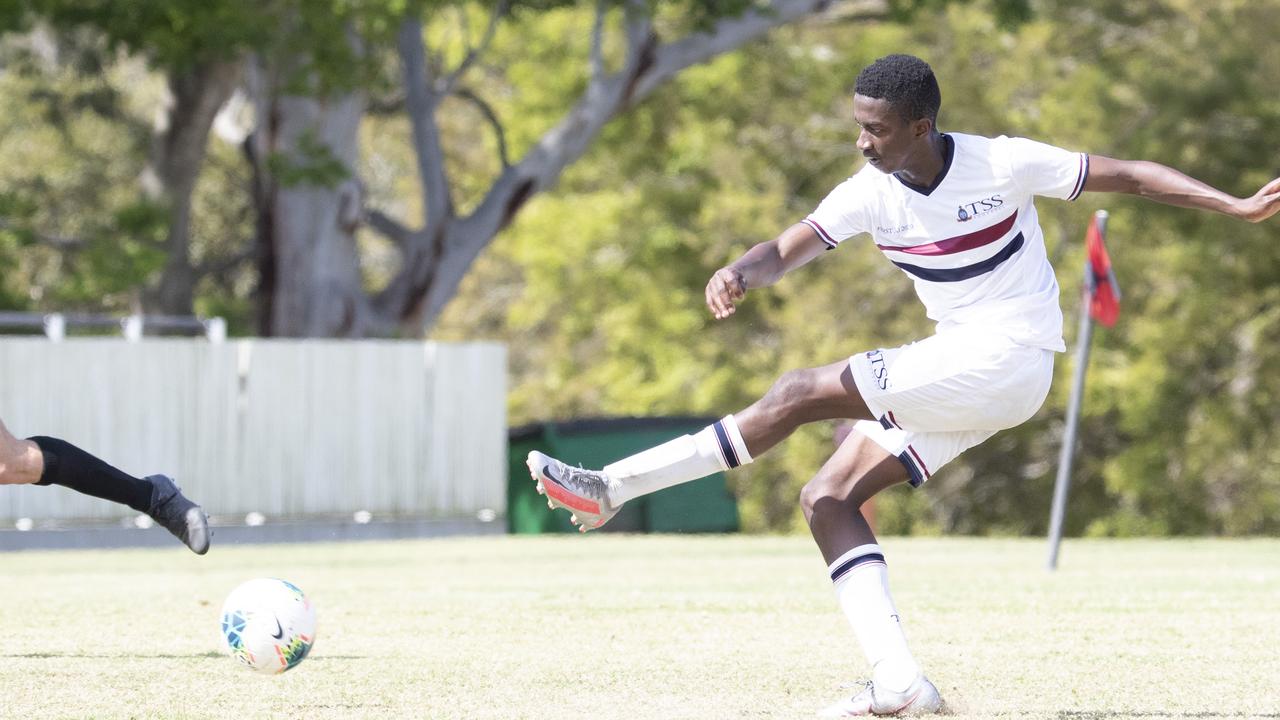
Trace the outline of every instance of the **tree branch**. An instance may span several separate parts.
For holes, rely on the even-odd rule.
[[[452,215],[453,206],[439,133],[434,114],[441,96],[432,93],[420,21],[415,18],[407,18],[402,24],[397,38],[406,92],[406,107],[412,127],[413,142],[417,161],[428,225],[444,225]]]
[[[773,0],[759,9],[747,11],[738,16],[720,19],[708,32],[696,32],[656,50],[653,64],[636,83],[631,100],[635,102],[644,98],[683,69],[709,60],[725,52],[732,50],[778,26],[789,23],[802,17],[824,11],[832,6],[834,0]]]
[[[472,103],[485,117],[493,128],[495,133],[499,156],[503,170],[510,167],[510,163],[505,138],[505,131],[496,113],[489,104],[469,89],[465,88],[457,88],[454,92],[455,96]]]
[[[628,54],[620,70],[593,80],[565,115],[514,165],[506,168],[491,186],[485,197],[469,216],[451,221],[443,234],[430,234],[442,240],[441,252],[428,266],[404,269],[413,276],[396,279],[426,295],[414,298],[414,323],[429,326],[455,291],[470,265],[496,234],[509,224],[528,200],[553,186],[567,165],[582,157],[606,123],[640,101],[688,66],[704,62],[757,38],[773,28],[828,9],[834,0],[771,0],[736,17],[724,17],[705,32],[695,32],[672,43],[662,44],[653,30],[652,19],[644,0],[628,0],[624,11]],[[598,38],[593,38],[593,74],[603,66],[602,51],[597,49]],[[597,26],[603,33],[602,21],[597,17]]]
[[[410,239],[411,231],[407,227],[379,210],[369,208],[365,215],[365,223],[369,227],[390,240],[398,247],[403,249]]]
[[[604,23],[608,8],[608,0],[597,0],[595,17],[593,22],[591,46],[589,59],[590,67],[590,85],[597,88],[603,81],[606,73],[603,55],[603,41]]]
[[[440,96],[452,93],[462,77],[482,54],[488,49],[495,35],[500,20],[507,15],[510,5],[510,0],[500,0],[495,8],[480,42],[468,50],[467,54],[455,70],[446,77],[439,91]],[[465,7],[462,11],[465,18]]]
[[[371,97],[367,101],[366,114],[377,116],[397,115],[405,110],[405,96],[402,91],[396,93]]]

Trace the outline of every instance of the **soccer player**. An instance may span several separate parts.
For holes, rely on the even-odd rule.
[[[85,494],[123,504],[148,515],[187,545],[195,553],[203,555],[209,549],[210,535],[206,515],[200,507],[184,496],[172,479],[164,475],[154,475],[139,479],[125,473],[64,440],[42,436],[20,439],[12,435],[0,420],[0,485],[34,484],[43,485],[58,484]]]
[[[909,276],[936,327],[935,335],[901,347],[874,349],[828,365],[785,373],[760,400],[708,427],[594,471],[570,467],[535,450],[527,458],[531,473],[552,507],[567,508],[582,532],[603,525],[631,498],[751,462],[806,422],[842,418],[857,419],[853,430],[799,495],[803,513],[827,565],[839,600],[871,667],[871,681],[859,692],[822,712],[829,717],[930,713],[941,709],[941,699],[909,651],[888,586],[886,559],[859,508],[877,492],[905,481],[916,488],[964,450],[1032,417],[1048,394],[1055,353],[1064,351],[1058,284],[1047,258],[1033,200],[1037,195],[1073,201],[1084,191],[1130,193],[1171,205],[1218,212],[1257,223],[1280,210],[1280,178],[1246,199],[1233,197],[1165,166],[1068,151],[1027,139],[940,132],[935,125],[942,95],[930,66],[916,57],[892,54],[863,69],[855,82],[854,116],[865,167],[835,188],[809,216],[715,273],[706,287],[706,301],[715,319],[729,318],[747,291],[765,287],[855,235],[868,234],[887,259]]]

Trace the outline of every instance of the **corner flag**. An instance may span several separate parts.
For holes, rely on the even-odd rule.
[[[1106,327],[1114,327],[1119,311],[1120,290],[1104,242],[1105,215],[1100,219],[1096,214],[1091,220],[1086,235],[1086,248],[1089,270],[1086,274],[1086,282],[1089,292],[1089,316]]]
[[[1105,210],[1098,210],[1091,221],[1086,234],[1086,256],[1079,333],[1077,337],[1077,357],[1073,383],[1070,395],[1050,518],[1048,570],[1056,569],[1063,530],[1073,454],[1092,337],[1093,322],[1097,321],[1107,327],[1113,326],[1118,318],[1120,291],[1104,243],[1105,232],[1108,215]]]

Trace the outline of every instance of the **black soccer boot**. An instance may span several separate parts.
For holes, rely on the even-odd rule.
[[[151,501],[148,515],[178,538],[194,552],[202,556],[208,551],[211,533],[209,529],[207,516],[200,506],[185,497],[172,479],[164,475],[153,475],[146,478],[153,486]]]

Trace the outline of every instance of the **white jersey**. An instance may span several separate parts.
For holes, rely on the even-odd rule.
[[[940,333],[959,325],[980,325],[995,329],[1020,344],[1064,352],[1057,280],[1049,263],[1032,198],[1037,195],[1073,200],[1081,193],[1088,171],[1088,156],[1026,139],[949,133],[943,136],[947,147],[943,169],[931,188],[917,186],[868,166],[835,188],[804,221],[832,248],[854,235],[867,232],[886,257],[912,278],[917,293]]]

